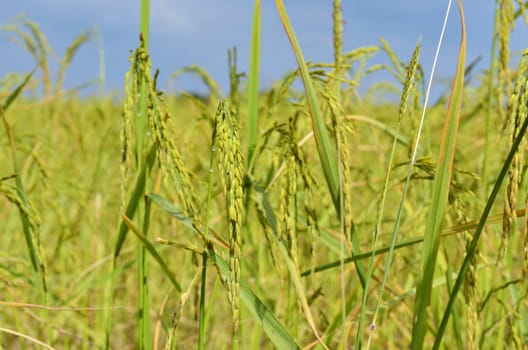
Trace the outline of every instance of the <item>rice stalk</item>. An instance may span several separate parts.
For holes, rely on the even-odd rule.
[[[334,65],[335,75],[336,79],[332,83],[336,85],[335,88],[335,92],[337,100],[340,101],[340,97],[341,88],[339,83],[341,76],[343,73],[343,28],[342,7],[341,0],[333,0],[333,9],[332,13],[333,17],[332,21],[333,25],[333,43]]]
[[[14,137],[11,127],[7,120],[6,112],[20,95],[30,80],[34,71],[25,77],[24,81],[18,85],[16,89],[9,95],[4,103],[0,107],[0,114],[10,148],[16,187],[11,187],[4,183],[4,179],[0,179],[0,193],[4,194],[9,201],[18,207],[22,223],[24,235],[32,266],[34,272],[37,278],[40,289],[42,302],[46,306],[48,302],[48,287],[46,262],[43,253],[40,237],[40,219],[38,211],[34,208],[27,196],[24,184],[20,176],[20,168],[16,153]]]
[[[209,90],[210,96],[217,99],[222,96],[221,89],[215,81],[202,67],[195,65],[190,65],[181,68],[174,72],[169,76],[169,80],[173,80],[185,73],[190,74],[194,74],[198,76]]]
[[[421,43],[419,40],[416,45],[405,75],[403,89],[400,101],[397,125],[387,168],[387,172],[377,215],[376,225],[373,230],[372,247],[372,254],[369,263],[366,284],[363,292],[361,308],[358,327],[355,344],[356,348],[360,348],[362,339],[364,322],[370,281],[371,281],[374,267],[374,253],[380,234],[382,234],[382,220],[385,208],[387,192],[388,193],[393,163],[395,156],[397,142],[400,132],[401,123],[408,109],[409,99],[416,85],[418,61],[421,49]],[[373,333],[377,326],[376,322],[379,310],[383,299],[383,295],[391,264],[392,258],[393,250],[396,245],[396,234],[393,233],[391,243],[384,270],[383,279],[381,284],[374,314],[369,327],[370,331],[367,349],[370,346]]]
[[[184,215],[198,217],[199,213],[195,210],[195,195],[192,190],[190,173],[185,166],[172,134],[172,125],[168,110],[162,94],[156,90],[155,81],[150,76],[151,61],[143,43],[131,57],[132,68],[127,74],[127,92],[124,109],[124,117],[122,133],[123,151],[122,160],[124,164],[131,159],[130,146],[133,124],[133,117],[140,109],[138,102],[138,92],[143,80],[145,85],[145,95],[150,106],[145,115],[148,123],[146,124],[152,132],[154,143],[158,145],[157,150],[157,157],[160,162],[164,182],[168,188],[174,187],[184,210]],[[127,175],[127,166],[123,167],[122,172],[126,185]],[[139,125],[136,125],[136,132]],[[172,179],[172,184],[168,182]]]
[[[238,48],[234,47],[230,50],[228,50],[228,67],[230,86],[229,100],[237,116],[239,115],[239,104],[240,106],[239,97],[239,91],[240,79],[246,74],[237,72],[237,49]]]
[[[393,74],[398,80],[402,80],[401,79],[405,74],[405,68],[404,66],[399,59],[396,54],[392,49],[389,44],[385,39],[381,38],[380,40],[382,45],[382,50],[387,54],[390,61],[391,61],[392,65],[396,70]]]
[[[498,21],[497,32],[499,53],[498,54],[498,70],[497,75],[498,81],[496,90],[498,99],[499,113],[503,122],[503,129],[508,128],[511,120],[502,107],[508,102],[505,100],[506,96],[511,96],[511,86],[509,62],[510,62],[510,34],[514,27],[514,7],[513,0],[497,0],[499,8],[498,11],[499,16]]]
[[[423,348],[426,330],[427,318],[427,311],[431,303],[432,285],[441,235],[441,229],[449,192],[450,181],[453,171],[453,162],[457,137],[464,84],[464,70],[466,58],[466,36],[464,14],[461,0],[458,0],[458,6],[461,24],[461,37],[457,68],[443,130],[435,176],[432,195],[425,232],[425,237],[423,249],[421,273],[418,281],[413,318],[412,345],[413,350]]]
[[[150,78],[150,62],[147,51],[145,39],[142,33],[140,37],[140,46],[131,56],[131,67],[126,77],[126,90],[129,94],[125,96],[123,116],[123,128],[121,132],[122,150],[122,155],[120,171],[122,179],[121,198],[121,204],[122,210],[128,218],[133,218],[136,211],[138,212],[139,222],[145,237],[148,233],[150,220],[150,201],[143,201],[148,175],[154,161],[154,156],[159,153],[159,143],[154,142],[148,153],[146,152],[148,145],[145,140],[149,120],[153,119],[154,110],[146,107],[155,87]],[[138,306],[138,348],[143,349],[152,349],[149,311],[148,274],[146,260],[147,248],[140,242],[138,246],[138,293],[139,297]],[[135,147],[134,157],[138,174],[135,186],[127,205],[125,203],[129,163],[132,156],[132,129],[135,129],[134,143]],[[109,302],[113,300],[113,290],[117,260],[128,230],[126,222],[122,220],[119,229],[114,254],[113,277],[108,294]],[[111,317],[109,312],[106,316],[107,333],[106,348],[110,346]],[[142,22],[142,27],[146,26]]]
[[[140,5],[140,47],[136,52],[137,56],[135,61],[137,66],[133,68],[138,76],[138,85],[139,95],[133,97],[137,99],[137,112],[134,118],[135,130],[135,158],[138,169],[144,168],[144,153],[147,147],[146,140],[148,123],[151,110],[147,107],[148,99],[148,86],[145,78],[150,77],[151,69],[150,62],[148,58],[149,28],[150,0],[141,0]],[[149,350],[152,348],[151,333],[151,321],[149,313],[150,307],[150,301],[148,285],[148,275],[147,255],[146,248],[144,244],[139,243],[137,260],[138,270],[138,347],[142,350]],[[150,208],[150,201],[140,201],[138,207],[138,220],[145,235],[148,236],[148,231]],[[146,182],[149,177],[145,177]]]
[[[278,250],[288,269],[289,275],[295,290],[298,302],[299,302],[306,319],[317,341],[324,349],[329,349],[319,334],[312,315],[300,278],[300,274],[298,269],[293,262],[289,255],[287,248],[284,244],[278,237],[278,224],[267,197],[260,186],[254,186],[255,191],[260,194],[255,200],[256,200],[260,207],[264,209],[264,215],[275,234],[271,236],[276,242],[279,249]]]
[[[268,221],[268,215],[265,214],[272,211],[271,207],[266,208],[262,206],[269,202],[261,197],[267,197],[266,193],[256,181],[256,180],[249,175],[249,180],[256,192],[255,197],[256,195],[255,205],[259,222],[264,234],[268,246],[268,250],[273,265],[277,271],[279,277],[284,275],[283,267],[280,263],[279,258],[280,254],[277,241],[273,236],[278,225],[278,223]]]
[[[315,261],[317,254],[318,233],[319,233],[317,213],[313,196],[315,184],[315,181],[305,160],[302,151],[297,143],[295,146],[295,155],[299,172],[302,179],[304,195],[303,203],[304,213],[306,217],[306,221],[307,235],[310,242],[310,265],[312,269],[315,268]]]
[[[195,275],[188,287],[185,291],[180,297],[180,301],[177,308],[173,313],[169,327],[167,331],[167,335],[165,341],[164,350],[170,350],[175,348],[174,340],[175,334],[180,322],[183,308],[188,300],[192,290],[192,287],[196,284],[199,274],[195,274]]]
[[[88,41],[92,40],[94,34],[90,31],[84,31],[76,37],[68,47],[61,61],[55,85],[55,94],[60,94],[62,90],[64,79],[65,72],[72,60],[74,56],[81,46]]]
[[[244,160],[241,152],[238,122],[236,117],[231,110],[227,101],[221,101],[218,107],[215,122],[216,135],[215,146],[218,150],[218,165],[223,192],[226,198],[229,239],[229,263],[230,273],[227,285],[233,320],[233,348],[238,349],[240,321],[239,314],[240,286],[240,263],[242,240],[241,234],[243,214],[243,188],[242,190],[244,172],[243,165]]]
[[[479,348],[478,343],[481,334],[480,325],[480,314],[479,310],[480,300],[477,287],[478,279],[478,262],[477,257],[479,252],[477,248],[469,264],[463,287],[463,294],[466,305],[465,309],[466,321],[466,331],[462,335],[462,330],[457,327],[454,331],[458,333],[456,338],[461,338],[464,334],[466,338],[465,348],[475,350]],[[466,214],[468,207],[471,202],[464,194],[464,189],[458,189],[453,191],[451,202],[454,218],[457,224],[463,225],[470,221]],[[467,231],[464,237],[464,246],[467,252],[471,241],[471,236]],[[457,313],[453,312],[455,318]],[[450,270],[450,265],[448,265]]]
[[[248,103],[247,126],[248,152],[247,150],[248,172],[251,172],[253,165],[253,158],[257,143],[258,108],[259,100],[259,82],[260,60],[261,32],[261,0],[255,0],[252,25],[251,38],[250,58],[248,82]]]
[[[106,75],[105,54],[104,45],[102,36],[99,27],[96,25],[93,31],[98,50],[99,68],[99,77],[100,89],[99,93],[101,97],[106,96]]]
[[[33,37],[34,43],[35,48],[38,53],[38,59],[35,57],[40,68],[42,74],[44,93],[44,97],[50,97],[52,92],[52,85],[49,66],[48,57],[48,53],[52,53],[51,48],[44,33],[40,29],[40,28],[34,21],[26,20],[24,24],[29,30]]]
[[[184,210],[184,214],[189,217],[194,216],[198,221],[201,214],[197,211],[196,204],[196,197],[191,184],[191,175],[185,166],[180,153],[176,146],[174,137],[172,137],[170,120],[168,110],[161,94],[157,93],[151,80],[147,78],[147,83],[149,87],[149,101],[152,106],[154,112],[150,121],[150,125],[154,135],[154,139],[160,146],[158,150],[158,157],[166,186],[169,188],[173,187],[180,202]],[[172,184],[167,181],[172,179]]]
[[[22,339],[24,339],[32,343],[49,350],[54,350],[57,349],[53,347],[45,342],[42,341],[38,339],[28,335],[8,328],[0,327],[0,333],[4,333],[12,335]]]
[[[51,97],[52,88],[48,58],[49,54],[53,55],[53,51],[48,42],[46,37],[35,22],[29,20],[25,20],[20,24],[13,24],[7,25],[2,28],[3,31],[11,32],[15,35],[7,38],[30,53],[41,72],[42,76],[44,97]],[[20,28],[22,26],[29,30],[29,34]]]
[[[20,214],[24,227],[24,231],[29,233],[26,237],[26,242],[34,271],[36,274],[40,275],[40,279],[42,291],[43,302],[46,306],[48,297],[47,298],[48,288],[46,263],[43,256],[42,244],[40,237],[40,230],[41,220],[38,212],[30,201],[16,188],[8,185],[1,181],[0,182],[0,193],[4,195],[5,198],[19,209]]]
[[[504,257],[508,250],[510,237],[516,230],[515,222],[517,221],[516,212],[519,187],[521,183],[524,170],[524,161],[526,148],[525,146],[526,142],[523,141],[513,159],[510,167],[508,171],[508,180],[506,186],[506,195],[505,197],[503,227],[501,243],[501,253],[500,257]],[[527,80],[523,73],[528,71],[528,64],[524,58],[519,67],[518,78],[514,87],[512,94],[509,98],[508,109],[508,119],[512,122],[510,133],[510,148],[518,135],[520,127],[527,116],[526,112],[528,99],[525,92]]]
[[[488,218],[489,213],[496,199],[501,186],[507,175],[510,166],[518,149],[522,142],[528,127],[528,118],[525,118],[523,124],[520,126],[518,134],[514,141],[502,166],[492,191],[488,199],[472,239],[466,251],[466,255],[458,273],[457,279],[451,293],[439,327],[437,333],[435,340],[434,349],[439,349],[445,329],[452,309],[458,293],[464,281],[466,274],[474,255],[485,224]],[[528,56],[528,51],[525,51],[522,61],[526,60]],[[521,61],[520,66],[526,67],[526,63]],[[523,68],[524,72],[526,75],[526,68]],[[526,88],[523,93],[526,94]]]
[[[335,150],[332,146],[317,99],[315,89],[300,48],[292,28],[285,9],[282,0],[276,0],[275,3],[284,28],[296,57],[297,62],[304,86],[312,120],[312,129],[313,129],[318,152],[332,200],[337,213],[340,213],[339,188],[339,178],[337,169],[338,167],[335,157]]]
[[[278,238],[286,243],[290,257],[298,268],[298,242],[296,229],[297,197],[297,173],[296,146],[294,133],[295,127],[295,121],[293,117],[289,117],[288,130],[281,135],[282,153],[281,157],[284,161],[285,168],[283,177],[281,178],[279,186],[279,213],[277,223],[277,234]]]
[[[344,112],[342,107],[335,96],[331,92],[322,91],[321,93],[327,102],[328,107],[335,127],[337,142],[339,165],[340,181],[342,202],[340,210],[342,214],[340,219],[342,227],[341,228],[344,244],[348,252],[343,252],[343,256],[353,254],[352,237],[349,233],[353,223],[352,214],[351,191],[350,183],[351,177],[349,166],[350,162],[350,158],[348,150],[348,136],[352,131],[351,124],[345,122]]]

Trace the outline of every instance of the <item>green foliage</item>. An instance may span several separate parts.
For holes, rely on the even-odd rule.
[[[316,349],[365,348],[476,348],[522,348],[527,341],[526,236],[526,147],[527,55],[515,70],[510,67],[509,32],[525,3],[499,1],[495,41],[500,54],[492,53],[491,71],[479,73],[481,85],[466,86],[465,39],[464,30],[449,104],[428,106],[418,42],[414,53],[397,53],[388,42],[343,52],[342,1],[334,0],[334,58],[331,64],[305,61],[282,1],[275,2],[298,66],[267,90],[259,89],[261,22],[261,1],[255,1],[247,88],[240,79],[235,49],[228,54],[231,86],[227,103],[218,84],[199,66],[179,68],[169,79],[188,73],[200,76],[210,93],[202,99],[187,93],[166,95],[159,91],[148,52],[149,1],[142,1],[141,42],[131,55],[122,106],[109,97],[79,99],[61,93],[64,75],[78,49],[94,37],[86,31],[73,41],[59,65],[57,80],[52,80],[49,67],[54,54],[37,24],[24,19],[7,24],[8,39],[23,46],[34,59],[43,82],[36,82],[34,73],[2,77],[0,111],[5,132],[0,141],[0,221],[2,225],[0,256],[0,324],[0,342],[4,347],[93,348],[241,348]],[[361,96],[356,87],[368,74],[386,69],[398,83],[383,82]],[[385,101],[386,90],[400,94],[400,104]],[[387,65],[371,65],[371,57],[386,54]],[[294,89],[297,78],[305,85],[302,91]],[[490,126],[506,124],[507,134]],[[507,203],[504,212],[493,204]],[[42,86],[44,95],[33,93]]]

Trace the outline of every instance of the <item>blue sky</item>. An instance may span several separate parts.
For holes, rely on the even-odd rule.
[[[160,68],[160,87],[164,89],[201,91],[201,83],[194,77],[183,77],[169,83],[168,75],[185,65],[196,64],[206,69],[226,91],[228,85],[227,62],[227,49],[237,45],[239,69],[247,72],[248,64],[253,0],[151,0],[151,36],[150,47],[154,68]],[[58,56],[62,57],[67,46],[82,30],[98,27],[103,38],[106,68],[106,90],[121,90],[128,65],[129,51],[138,45],[139,1],[121,0],[26,0],[4,2],[0,16],[0,26],[8,23],[9,19],[20,13],[39,24]],[[367,45],[379,45],[379,38],[385,38],[402,60],[408,61],[417,40],[421,36],[423,45],[420,62],[429,73],[448,1],[428,0],[381,0],[375,1],[343,0],[345,26],[344,51]],[[285,4],[306,60],[330,62],[332,58],[331,0],[285,0]],[[262,6],[262,35],[261,82],[264,87],[269,86],[286,72],[295,68],[295,61],[272,0],[264,0]],[[468,34],[468,62],[482,55],[478,70],[488,67],[493,20],[494,0],[467,0],[464,4]],[[95,42],[89,42],[79,50],[66,76],[66,87],[72,87],[97,78],[99,71],[98,51]],[[29,72],[35,64],[29,54],[6,39],[7,33],[0,33],[0,79],[8,72]],[[438,78],[447,78],[453,75],[459,43],[459,17],[454,3],[438,69]],[[512,38],[512,50],[520,50],[527,47],[528,32],[521,19]],[[387,62],[383,54],[379,54],[373,62]],[[380,74],[368,80],[387,79],[386,75]]]

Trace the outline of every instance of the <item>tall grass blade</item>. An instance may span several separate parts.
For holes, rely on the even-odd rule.
[[[498,25],[500,8],[498,1],[496,1],[495,10],[492,41],[491,48],[489,73],[488,74],[488,83],[487,106],[485,121],[485,140],[483,156],[482,173],[482,195],[483,201],[488,196],[489,178],[489,165],[490,147],[492,146],[491,137],[492,127],[491,120],[493,112],[493,103],[495,100],[495,91],[494,86],[495,82],[496,68],[498,64],[497,54],[497,38],[496,34]]]
[[[451,293],[438,330],[435,338],[434,349],[439,349],[447,323],[458,294],[464,282],[465,277],[472,260],[476,252],[478,243],[492,207],[494,204],[501,186],[505,179],[513,159],[522,142],[528,127],[528,118],[526,118],[512,144],[511,148],[498,176],[492,191],[488,199],[472,239],[467,249],[466,255],[458,273],[456,281]],[[525,51],[523,59],[527,59],[528,51]],[[525,95],[528,92],[524,91]]]
[[[145,192],[146,178],[153,166],[156,158],[158,144],[154,144],[149,151],[146,160],[146,166],[142,169],[137,178],[134,189],[128,202],[125,214],[127,218],[133,218]],[[118,229],[118,233],[114,251],[114,260],[116,260],[119,256],[128,232],[128,225],[123,221],[121,221]]]
[[[400,129],[403,117],[407,109],[408,101],[411,94],[412,88],[415,83],[419,55],[421,48],[421,41],[418,40],[406,73],[399,109],[399,113],[396,130],[396,135],[400,135]],[[382,218],[384,213],[387,195],[389,189],[390,181],[397,144],[397,136],[393,141],[391,152],[389,157],[386,176],[377,216],[377,220],[373,235],[372,246],[373,252],[377,244],[379,235],[381,234]],[[372,276],[374,265],[374,253],[369,262],[367,281],[363,293],[361,310],[355,345],[357,349],[361,348],[361,344],[363,332],[363,325],[365,317],[369,286]],[[389,249],[389,253],[386,260],[382,282],[379,290],[379,294],[371,324],[376,326],[376,320],[383,298],[383,294],[389,273],[392,260],[392,249]],[[369,344],[372,341],[372,331],[369,337]],[[395,243],[395,235],[393,235],[393,243]]]
[[[431,297],[435,269],[441,234],[441,229],[449,193],[450,182],[453,170],[453,164],[464,85],[464,70],[466,59],[466,34],[463,7],[461,0],[458,0],[458,6],[461,22],[461,41],[457,65],[457,70],[448,108],[442,136],[435,176],[429,214],[425,230],[425,236],[423,250],[421,276],[418,281],[413,320],[412,349],[422,349],[426,332],[427,312]]]
[[[261,32],[261,0],[255,0],[254,9],[251,40],[250,61],[248,84],[248,119],[247,124],[248,136],[248,151],[247,153],[248,169],[250,173],[253,162],[253,157],[257,141],[258,108],[259,96],[259,82],[260,60]]]
[[[125,216],[132,219],[135,215],[139,204],[142,199],[145,192],[146,182],[146,178],[154,163],[157,154],[158,144],[153,144],[147,156],[145,166],[138,175],[133,191],[126,207]],[[117,237],[114,249],[112,271],[112,277],[108,294],[107,306],[113,305],[114,293],[114,283],[118,273],[117,260],[120,254],[128,232],[128,226],[123,219],[121,221],[118,228]],[[110,349],[110,344],[111,325],[112,320],[110,311],[107,311],[105,316],[106,328],[106,334],[105,349]]]
[[[282,0],[274,0],[282,23],[294,52],[304,86],[312,120],[312,126],[319,156],[325,177],[332,199],[336,211],[340,216],[339,185],[338,167],[336,159],[336,151],[331,142],[325,124],[324,118],[320,110],[315,88],[310,77],[306,63],[303,57],[301,49],[298,43],[294,32],[289,20]]]
[[[199,313],[199,326],[198,345],[198,349],[201,350],[205,349],[205,331],[206,325],[205,306],[206,294],[207,272],[207,252],[204,251],[202,254],[202,269],[200,290]]]
[[[442,237],[443,238],[477,228],[479,224],[479,221],[474,221],[459,225],[443,230]],[[344,259],[344,263],[347,264],[356,261],[368,258],[372,255],[377,256],[387,252],[391,249],[391,245],[379,248],[372,251],[367,252]],[[310,275],[313,271],[313,273],[321,272],[338,267],[342,261],[338,260],[322,265],[318,266],[313,269],[307,270],[301,273],[302,277]],[[395,243],[393,249],[396,250],[418,244],[424,242],[424,236],[421,236]],[[504,215],[503,213],[490,216],[485,224],[500,223]],[[520,217],[526,215],[526,211],[522,208],[517,211],[517,216]],[[320,239],[323,243],[325,239],[325,232],[322,232]],[[338,246],[333,249],[338,252]]]
[[[16,155],[14,137],[10,126],[7,120],[5,113],[16,99],[21,93],[30,80],[35,70],[34,70],[26,76],[26,77],[7,98],[5,102],[0,108],[0,114],[8,140],[11,152],[14,175],[15,173],[16,193],[12,195],[18,197],[16,202],[20,212],[24,235],[30,258],[33,270],[38,279],[43,303],[47,305],[47,300],[48,290],[45,263],[43,259],[39,233],[35,223],[36,219],[31,217],[32,208],[27,196],[25,188],[20,175],[20,167]]]
[[[309,107],[314,135],[319,157],[330,193],[334,207],[339,218],[343,215],[340,198],[341,189],[336,156],[336,147],[331,143],[329,135],[325,125],[324,117],[320,110],[315,88],[310,77],[306,63],[292,27],[290,23],[282,0],[276,0],[275,2],[284,28],[288,37],[295,55],[304,86]],[[360,253],[357,237],[351,228],[350,232],[352,244],[352,250],[354,255]],[[356,268],[361,285],[364,287],[366,278],[366,272],[362,265],[356,264]]]
[[[100,89],[99,93],[101,97],[106,96],[106,74],[105,55],[104,44],[102,36],[99,27],[95,27],[94,31],[95,39],[97,46],[98,51],[99,67],[99,79]]]

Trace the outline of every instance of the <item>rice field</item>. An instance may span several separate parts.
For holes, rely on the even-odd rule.
[[[497,0],[497,13],[489,69],[475,73],[466,56],[465,20],[462,1],[453,2],[461,25],[457,69],[448,92],[435,101],[430,101],[431,73],[422,70],[419,41],[413,52],[395,53],[388,42],[343,52],[342,1],[333,0],[333,63],[306,62],[282,0],[274,0],[298,67],[265,90],[259,82],[261,21],[261,0],[254,0],[250,68],[244,79],[236,64],[236,49],[229,53],[230,88],[225,97],[209,74],[197,65],[183,68],[177,74],[199,74],[209,89],[209,95],[166,94],[158,88],[156,65],[149,57],[149,0],[142,0],[139,44],[130,55],[130,66],[123,83],[123,96],[79,97],[76,90],[63,90],[64,75],[77,50],[90,39],[88,32],[79,36],[66,51],[56,77],[50,72],[46,36],[31,19],[9,29],[34,58],[38,68],[21,79],[3,78],[0,93],[1,138],[0,149],[0,348],[7,349],[420,349],[526,349],[528,345],[528,286],[527,163],[528,51],[516,56],[510,50],[509,37],[515,25],[526,25],[525,2]],[[399,82],[389,87],[401,97],[399,103],[375,100],[377,85],[362,95],[357,88],[363,78],[377,71],[386,70]],[[372,54],[388,55],[391,66],[370,64]],[[476,76],[478,83],[468,84],[468,75]]]

